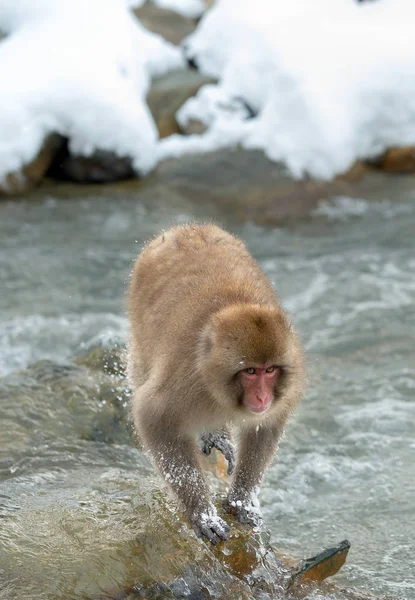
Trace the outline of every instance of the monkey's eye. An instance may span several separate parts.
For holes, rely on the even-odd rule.
[[[276,367],[274,366],[270,366],[266,368],[266,373],[273,373],[275,371]]]
[[[251,367],[252,368],[249,368],[245,369],[245,372],[250,375],[254,375],[256,373],[256,369]]]

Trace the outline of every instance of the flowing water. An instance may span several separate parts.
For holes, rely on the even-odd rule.
[[[406,184],[402,192],[373,201],[338,198],[318,210],[313,217],[294,226],[269,229],[234,223],[230,216],[185,205],[143,202],[137,197],[103,195],[74,200],[48,196],[29,202],[0,203],[0,375],[5,375],[43,357],[64,361],[99,340],[126,339],[125,292],[133,259],[150,236],[174,222],[212,217],[243,237],[276,286],[306,345],[310,380],[306,398],[281,443],[278,458],[265,479],[261,496],[265,518],[274,545],[303,557],[347,537],[353,543],[348,562],[334,581],[375,593],[415,599],[415,343],[415,195]],[[91,511],[90,545],[107,548],[117,529],[117,542],[128,534],[129,504],[136,473],[149,468],[131,446],[77,443],[62,428],[61,408],[48,400],[48,434],[40,432],[29,447],[14,448],[14,438],[5,430],[26,422],[37,428],[36,406],[22,417],[19,406],[0,405],[0,514],[5,525],[0,542],[0,598],[83,598],[93,572],[86,571],[65,588],[51,586],[57,571],[67,574],[67,582],[87,551],[88,525],[77,526],[76,506]],[[92,529],[92,522],[105,495],[105,527]],[[47,508],[55,517],[43,527],[32,516]],[[115,570],[121,575],[121,554],[110,556]],[[61,560],[64,546],[70,559]]]

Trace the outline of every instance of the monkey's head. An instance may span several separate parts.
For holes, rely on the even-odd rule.
[[[301,395],[303,378],[303,359],[300,345],[285,313],[278,306],[268,306],[237,304],[226,308],[214,314],[203,331],[199,344],[198,367],[208,389],[217,402],[221,403],[226,409],[239,410],[246,416],[265,416],[279,406],[279,410],[290,410]]]

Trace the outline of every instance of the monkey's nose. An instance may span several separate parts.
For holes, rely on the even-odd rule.
[[[260,395],[262,396],[257,395],[256,398],[261,404],[264,404],[268,402],[269,400],[269,398],[267,394],[265,395]]]

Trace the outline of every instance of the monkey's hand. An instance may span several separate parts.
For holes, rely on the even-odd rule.
[[[201,435],[201,448],[203,453],[207,455],[211,453],[212,448],[218,449],[224,456],[228,463],[228,467],[227,471],[230,476],[234,470],[235,462],[234,453],[229,434],[226,430],[218,430],[213,432],[205,433]]]
[[[232,499],[228,498],[224,505],[225,511],[236,516],[240,523],[250,525],[256,529],[262,527],[263,523],[263,519],[261,511],[258,504],[249,500],[244,501]]]
[[[192,526],[197,536],[201,538],[205,535],[211,543],[216,544],[222,541],[226,541],[228,538],[227,533],[229,532],[230,528],[225,521],[218,516],[214,508],[204,513],[194,513],[191,517]]]

